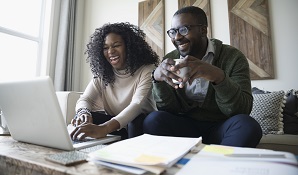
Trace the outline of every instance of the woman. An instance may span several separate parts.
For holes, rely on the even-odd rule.
[[[134,137],[143,134],[143,128],[142,130],[143,121],[146,115],[151,112],[157,110],[151,92],[152,87],[151,76],[151,72],[158,64],[158,56],[145,41],[145,34],[138,27],[128,23],[116,23],[112,24],[106,24],[100,28],[96,29],[87,45],[87,62],[89,62],[94,78],[91,80],[83,94],[76,103],[76,116],[71,122],[75,127],[74,131],[70,134],[73,139],[82,139],[87,136],[95,138],[99,138],[104,137],[108,134],[121,135],[122,139]]]

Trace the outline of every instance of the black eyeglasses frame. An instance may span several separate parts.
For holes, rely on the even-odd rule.
[[[185,25],[178,28],[172,28],[167,31],[168,36],[173,39],[174,38],[176,37],[177,33],[178,33],[183,36],[186,36],[191,28],[194,27],[205,26],[207,25],[202,24],[199,24],[195,25]],[[186,34],[181,34],[179,30],[182,28],[186,28],[187,30]],[[175,37],[171,37],[169,33],[172,29],[172,32],[174,30],[176,32],[174,36]]]

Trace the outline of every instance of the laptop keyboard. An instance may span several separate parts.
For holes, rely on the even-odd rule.
[[[101,145],[98,145],[86,148],[78,150],[81,152],[88,153],[89,153],[100,149],[106,147],[104,146],[108,146],[104,144]]]
[[[80,140],[78,139],[72,140],[72,143],[75,144],[86,142],[94,140],[93,138],[87,138]]]

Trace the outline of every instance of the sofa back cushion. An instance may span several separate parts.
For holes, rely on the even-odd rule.
[[[293,89],[290,90],[285,93],[286,98],[287,96],[285,106],[283,112],[284,134],[294,134],[298,135],[298,91]]]

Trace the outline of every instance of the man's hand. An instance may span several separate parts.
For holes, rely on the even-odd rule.
[[[184,62],[182,62],[179,64],[171,67],[170,70],[172,71],[176,71],[183,67],[188,67],[191,69],[190,70],[186,76],[184,78],[179,86],[181,89],[188,80],[189,84],[190,84],[197,78],[202,78],[215,84],[218,84],[224,80],[225,76],[224,71],[219,68],[203,61],[195,57],[188,55],[184,58]]]
[[[181,78],[173,73],[180,74],[179,69],[175,69],[174,71],[171,69],[175,64],[174,60],[172,58],[168,58],[164,60],[163,60],[161,64],[158,66],[154,72],[154,79],[157,81],[164,81],[173,87],[177,89],[178,87],[178,85],[174,83],[173,83],[172,79],[174,79],[180,82],[182,82],[182,78]]]

